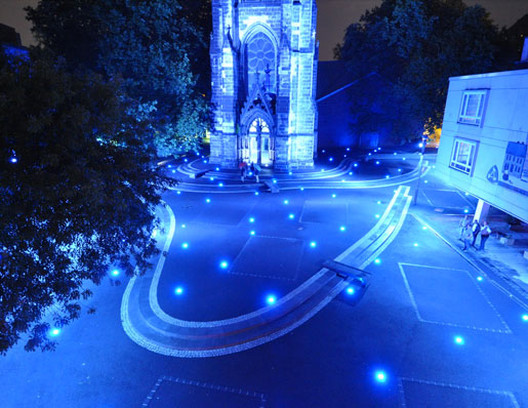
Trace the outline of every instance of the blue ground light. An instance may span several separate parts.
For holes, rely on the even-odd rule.
[[[522,316],[522,320],[525,322],[528,322],[528,314],[523,314]]]
[[[58,328],[51,328],[48,332],[48,336],[51,337],[56,337],[60,334],[61,330]]]
[[[482,281],[484,279],[480,276],[479,276],[476,278],[478,281]]]
[[[310,245],[311,248],[315,248],[317,245],[318,244],[314,241],[311,241],[309,245]]]
[[[454,340],[455,344],[459,345],[461,346],[465,344],[465,341],[463,337],[458,335],[454,337]]]
[[[221,261],[219,265],[221,269],[227,269],[229,265],[229,263],[228,262],[224,260],[225,261]]]
[[[294,219],[295,217],[295,215],[293,214],[289,214],[288,218],[290,219]]]
[[[266,298],[266,302],[268,305],[272,305],[276,303],[277,299],[275,295],[268,295]]]
[[[387,374],[385,371],[381,370],[376,370],[374,374],[374,378],[377,383],[384,384],[387,382],[388,378]]]
[[[248,221],[251,223],[254,223],[255,222],[255,218],[254,217],[250,217]]]
[[[253,230],[251,230],[250,233],[251,236],[253,236],[257,233]]]
[[[340,226],[340,230],[341,232],[345,232],[346,231],[346,227],[344,226]]]
[[[183,249],[188,249],[189,245],[187,242],[183,242],[181,246],[182,246]]]
[[[355,289],[353,287],[349,287],[346,289],[346,293],[349,295],[353,295],[355,293]]]
[[[381,263],[381,259],[380,258],[376,258],[378,259],[375,259],[374,263],[376,264],[380,264]]]
[[[115,277],[119,276],[120,272],[118,269],[114,269],[111,271],[111,275]]]
[[[182,295],[184,291],[183,287],[179,286],[175,288],[174,293],[179,296],[181,296]]]

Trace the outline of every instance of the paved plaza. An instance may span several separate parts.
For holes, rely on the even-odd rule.
[[[435,179],[433,156],[419,165],[418,155],[397,152],[353,158],[344,150],[339,158],[323,154],[316,171],[276,174],[264,170],[259,184],[251,177],[242,184],[237,173],[211,167],[205,158],[169,165],[167,172],[182,181],[164,196],[166,206],[158,211],[164,227],[155,233],[162,253],[153,262],[153,269],[143,277],[106,279],[85,306],[97,308],[95,315],[85,315],[62,330],[56,352],[28,353],[18,346],[0,360],[2,407],[278,407],[528,407],[528,297],[523,287],[507,283],[492,265],[476,260],[481,254],[465,254],[442,220],[452,221],[474,210],[476,201]],[[418,204],[412,202],[419,182]]]

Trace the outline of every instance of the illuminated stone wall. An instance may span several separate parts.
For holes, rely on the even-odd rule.
[[[214,109],[214,128],[211,135],[211,162],[228,167],[236,166],[238,162],[248,158],[279,169],[312,167],[317,138],[317,110],[315,101],[318,47],[315,37],[316,19],[316,0],[213,0],[213,30],[210,53],[212,72],[212,101]],[[262,119],[266,125],[264,134],[262,129],[255,131],[256,118]],[[251,139],[259,151],[257,156],[250,139],[248,148],[244,137]],[[269,143],[263,144],[265,138],[270,138]],[[269,65],[274,60],[274,66]]]

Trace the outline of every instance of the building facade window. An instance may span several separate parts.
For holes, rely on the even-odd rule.
[[[450,163],[450,167],[460,171],[466,174],[470,175],[472,171],[476,157],[477,145],[475,142],[471,142],[464,140],[459,139],[455,139],[451,158]]]
[[[477,126],[481,125],[484,111],[484,107],[486,99],[487,91],[485,90],[473,90],[469,91],[465,91],[463,95],[462,100],[458,122],[464,124],[477,125]]]

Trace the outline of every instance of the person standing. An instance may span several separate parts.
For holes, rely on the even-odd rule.
[[[465,228],[468,224],[469,223],[468,219],[468,215],[465,215],[463,219],[460,220],[459,225],[459,236],[458,238],[461,242],[463,239],[463,235]]]
[[[487,221],[483,221],[483,222],[480,234],[480,244],[479,251],[484,251],[485,249],[485,244],[491,233],[491,229]]]
[[[245,161],[242,161],[239,165],[241,180],[242,183],[246,182],[245,181],[246,174],[247,170],[247,165]]]
[[[253,173],[255,176],[256,182],[259,183],[259,176],[261,169],[258,163],[254,163],[252,169]]]
[[[473,234],[472,225],[468,223],[464,229],[462,237],[464,244],[463,251],[466,251],[471,245],[472,240],[473,238]]]
[[[472,231],[473,235],[472,246],[475,247],[476,240],[478,235],[479,235],[481,228],[479,221],[476,219],[475,219],[472,224]]]

